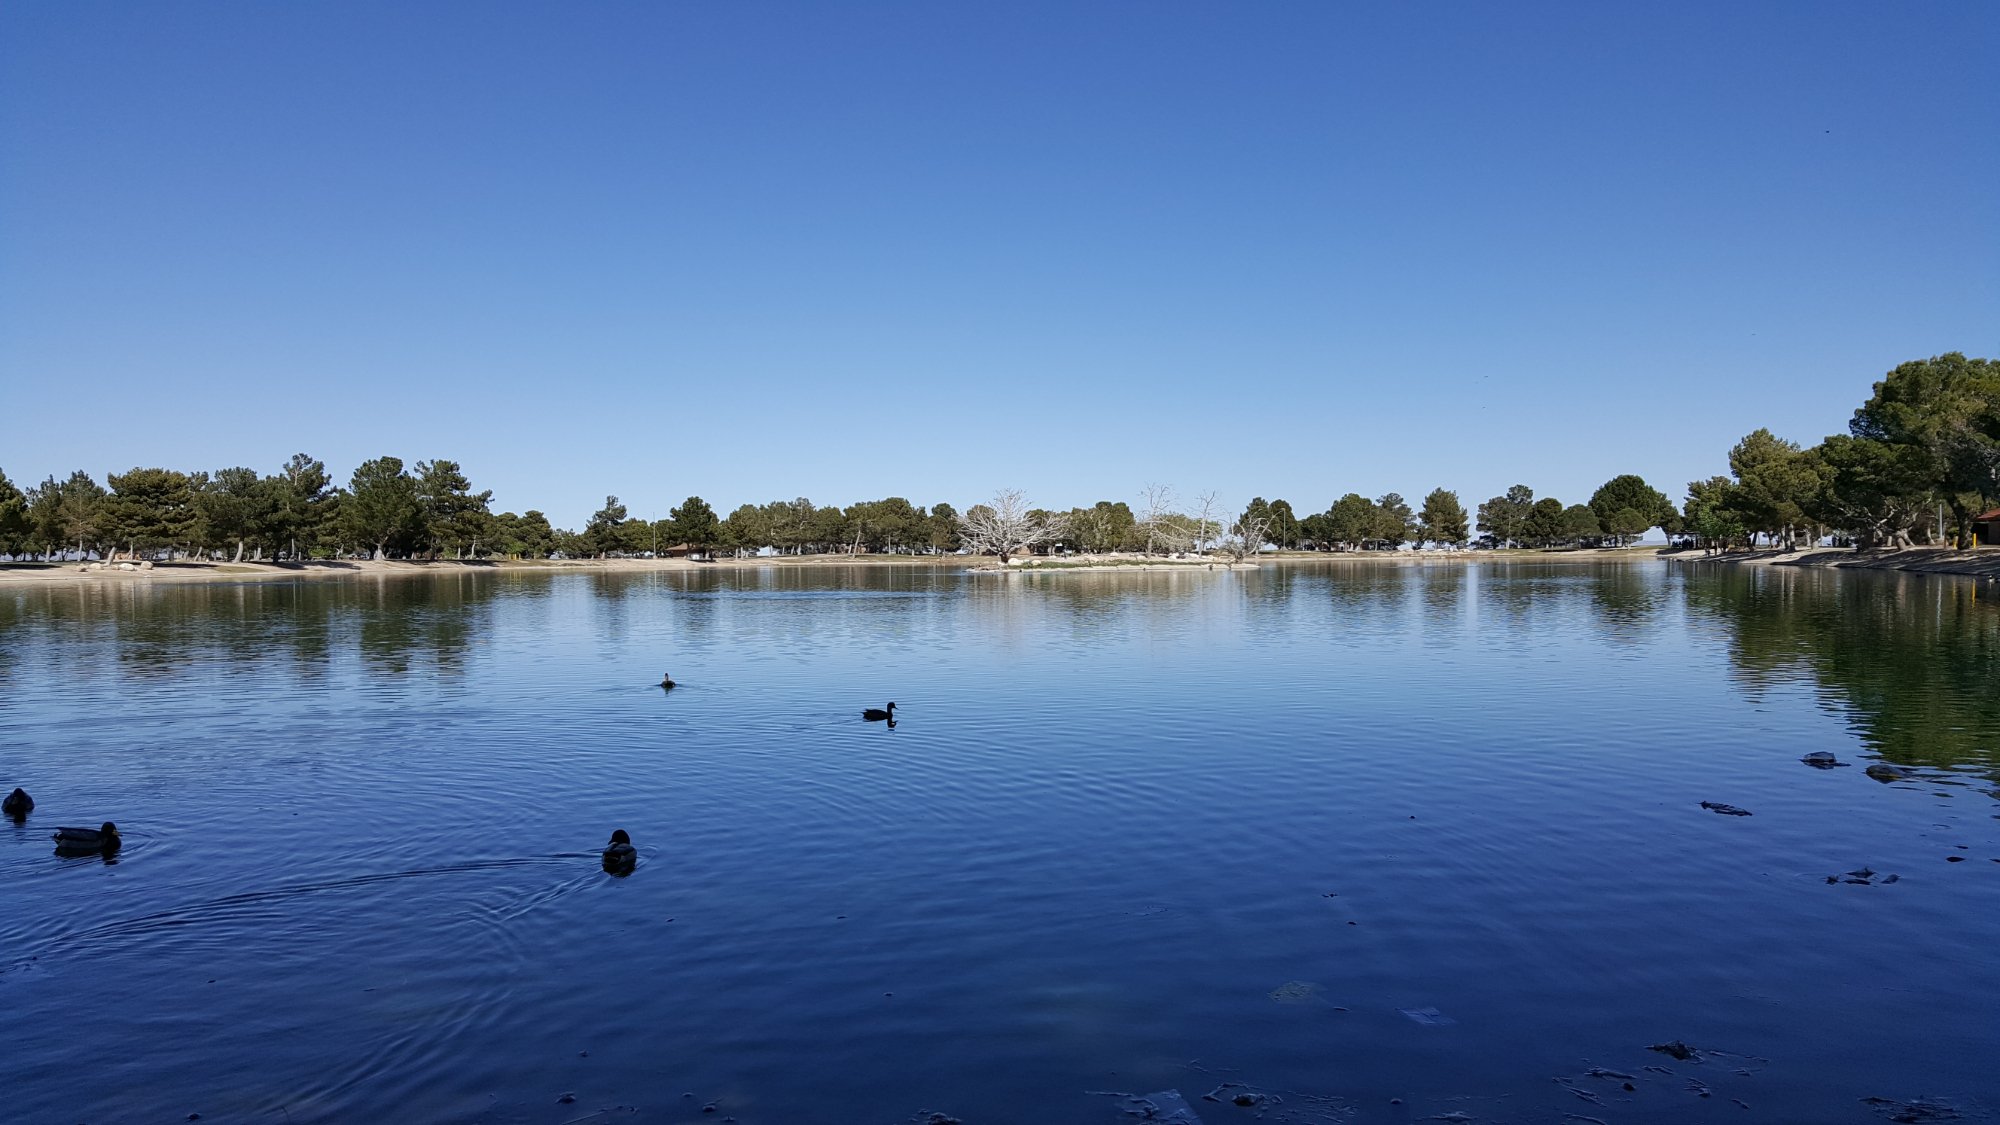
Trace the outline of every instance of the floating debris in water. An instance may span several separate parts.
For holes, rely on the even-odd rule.
[[[1269,998],[1276,1002],[1286,1004],[1306,1004],[1320,999],[1323,991],[1322,986],[1314,982],[1294,980],[1282,984],[1268,993]]]
[[[1701,1056],[1698,1051],[1678,1039],[1661,1044],[1650,1045],[1648,1049],[1657,1052],[1665,1054],[1679,1061],[1699,1061]]]
[[[1150,1122],[1159,1122],[1165,1125],[1201,1125],[1200,1119],[1178,1090],[1169,1089],[1148,1094],[1142,1096],[1108,1091],[1093,1091],[1119,1099],[1121,1111],[1127,1116]]]
[[[1705,801],[1700,802],[1702,807],[1722,815],[1737,816],[1749,816],[1753,815],[1750,811],[1725,803]]]
[[[1861,1098],[1862,1103],[1901,1125],[1919,1125],[1923,1123],[1961,1119],[1964,1115],[1957,1108],[1942,1100],[1928,1097],[1919,1097],[1905,1103],[1878,1097]]]
[[[1815,751],[1804,755],[1800,761],[1814,768],[1821,769],[1827,769],[1850,766],[1850,763],[1840,762],[1833,753],[1825,751]]]
[[[1204,1101],[1232,1104],[1241,1107],[1249,1108],[1282,1101],[1273,1095],[1258,1090],[1244,1083],[1231,1081],[1222,1083],[1201,1097]]]
[[[1595,1105],[1603,1105],[1603,1101],[1595,1093],[1580,1086],[1574,1080],[1563,1077],[1555,1077],[1553,1081],[1579,1099]]]
[[[1876,879],[1877,872],[1871,867],[1859,867],[1843,875],[1828,875],[1825,880],[1829,883],[1851,883],[1856,887],[1885,887],[1891,883],[1902,883],[1902,875],[1882,875],[1881,879]]]
[[[1914,776],[1913,772],[1905,768],[1883,763],[1875,763],[1866,767],[1864,772],[1871,778],[1884,783],[1907,779]]]

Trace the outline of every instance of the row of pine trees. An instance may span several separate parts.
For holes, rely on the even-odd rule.
[[[1098,552],[1152,550],[1167,542],[1200,546],[1255,526],[1278,548],[1336,550],[1395,548],[1408,543],[1465,546],[1477,535],[1484,546],[1550,547],[1627,542],[1653,528],[1709,548],[1812,542],[1832,533],[1868,546],[1970,540],[1974,521],[2000,498],[2000,363],[1950,353],[1900,365],[1875,385],[1847,429],[1807,448],[1759,428],[1728,452],[1729,475],[1691,482],[1680,507],[1635,474],[1613,477],[1583,503],[1566,504],[1519,484],[1477,506],[1476,524],[1453,491],[1435,488],[1415,510],[1396,492],[1373,499],[1349,492],[1321,512],[1300,517],[1287,500],[1255,498],[1241,514],[1222,519],[1206,496],[1198,513],[1177,510],[1151,486],[1139,511],[1123,500],[1032,516],[1060,518],[1065,533],[1046,548]],[[960,548],[958,512],[948,503],[924,508],[899,497],[822,507],[804,498],[741,506],[722,518],[700,496],[690,496],[660,521],[633,518],[615,495],[578,530],[556,529],[540,511],[493,513],[490,491],[475,491],[457,461],[378,458],[360,464],[340,486],[320,460],[299,453],[270,475],[241,466],[206,472],[139,467],[98,480],[82,470],[21,490],[0,471],[0,553],[14,558],[166,552],[227,558],[402,557],[597,557],[654,553],[669,549],[785,552],[951,552]]]

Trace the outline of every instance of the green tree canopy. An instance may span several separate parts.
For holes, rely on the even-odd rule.
[[[1724,548],[1747,537],[1748,533],[1742,522],[1736,497],[1737,484],[1728,477],[1716,476],[1704,481],[1689,481],[1687,496],[1683,509],[1683,527],[1696,537],[1698,545],[1712,551]]]
[[[1137,520],[1127,503],[1100,500],[1091,507],[1074,509],[1068,514],[1066,537],[1087,553],[1104,553],[1130,546],[1136,536]]]
[[[1604,533],[1597,515],[1586,505],[1576,504],[1564,509],[1561,516],[1561,538],[1566,541],[1580,544],[1587,540],[1595,539]]]
[[[604,506],[592,515],[581,535],[581,547],[586,553],[600,557],[629,549],[627,528],[628,510],[616,495],[607,495]]]
[[[742,504],[724,520],[722,530],[722,543],[733,550],[755,552],[766,546],[775,546],[774,539],[768,527],[764,509],[752,504]]]
[[[1247,526],[1263,526],[1267,531],[1272,517],[1269,502],[1259,495],[1251,499],[1236,524],[1240,528]]]
[[[934,550],[946,553],[956,552],[962,545],[962,537],[959,528],[959,516],[953,506],[947,503],[939,503],[932,506],[927,517],[927,543]]]
[[[406,471],[400,458],[386,456],[364,462],[353,471],[346,495],[340,504],[347,533],[356,541],[371,545],[374,558],[382,558],[391,547],[407,551],[424,531],[424,511],[419,499],[416,483]]]
[[[1825,523],[1854,533],[1864,546],[1890,545],[1909,546],[1911,529],[1925,518],[1933,502],[1934,463],[1922,446],[1832,434],[1814,450],[1826,476],[1826,488],[1819,494],[1817,516]]]
[[[1419,515],[1419,540],[1462,547],[1470,538],[1467,515],[1456,493],[1439,487],[1427,495]]]
[[[1970,534],[1970,518],[2000,491],[2000,363],[1953,352],[1900,365],[1873,386],[1873,394],[1855,413],[1848,430],[1853,437],[1899,447],[1898,462],[1921,477],[1953,514],[1962,543]]]
[[[1509,488],[1505,494],[1493,497],[1479,505],[1477,515],[1477,530],[1494,538],[1497,546],[1504,547],[1512,545],[1526,536],[1524,526],[1534,502],[1533,490],[1527,486],[1518,484]]]
[[[674,538],[704,553],[722,540],[721,522],[711,507],[700,496],[690,496],[680,506],[670,510]]]
[[[1622,540],[1642,535],[1646,529],[1657,526],[1668,532],[1678,527],[1679,514],[1669,499],[1637,475],[1625,474],[1613,478],[1598,488],[1589,501],[1589,506],[1599,519],[1606,532]],[[1620,515],[1627,512],[1632,513],[1621,521]]]
[[[16,556],[24,553],[32,528],[28,512],[28,497],[0,470],[0,553]]]
[[[1377,499],[1374,505],[1375,510],[1370,537],[1383,543],[1392,549],[1397,548],[1414,537],[1416,533],[1416,520],[1408,504],[1398,493],[1390,492]]]
[[[111,474],[106,478],[112,492],[106,504],[109,535],[135,551],[185,543],[196,529],[197,515],[193,501],[193,483],[187,473],[159,468],[135,468],[121,474]]]
[[[78,469],[60,483],[53,477],[48,478],[31,499],[30,515],[38,537],[51,544],[74,542],[80,555],[99,541],[108,524],[108,492],[86,472]]]
[[[293,455],[277,474],[266,479],[270,497],[269,508],[262,534],[271,545],[295,558],[309,554],[333,528],[332,480],[323,462],[302,453]]]
[[[840,517],[838,536],[842,542],[870,553],[878,553],[898,548],[906,549],[927,544],[931,531],[924,512],[902,497],[890,497],[882,500],[859,502],[838,513]]]
[[[236,561],[242,559],[246,542],[258,534],[268,520],[273,498],[271,489],[253,469],[239,466],[217,470],[195,493],[194,503],[203,527],[204,539],[210,542],[234,543]]]
[[[1519,538],[1544,548],[1567,540],[1563,520],[1564,507],[1559,500],[1552,497],[1544,497],[1530,505],[1519,526]]]
[[[554,550],[554,530],[543,512],[531,508],[521,515],[517,523],[511,528],[520,553],[528,557],[545,558]]]
[[[476,551],[479,537],[489,526],[491,490],[474,493],[458,462],[439,459],[417,462],[414,478],[416,497],[421,509],[423,532],[433,558],[447,547],[460,554],[469,549]]]
[[[1808,513],[1815,508],[1824,485],[1824,464],[1815,452],[1807,451],[1760,428],[1743,438],[1729,453],[1729,463],[1737,483],[1727,496],[1727,503],[1749,534],[1763,533],[1793,543],[1812,521]]]
[[[1297,548],[1301,538],[1300,522],[1291,504],[1285,499],[1271,500],[1269,507],[1271,519],[1269,534],[1271,542],[1278,547],[1288,550]]]
[[[1374,537],[1380,526],[1380,515],[1374,502],[1357,493],[1348,493],[1339,498],[1323,516],[1320,526],[1321,533],[1334,545],[1346,550],[1358,550],[1370,539]]]

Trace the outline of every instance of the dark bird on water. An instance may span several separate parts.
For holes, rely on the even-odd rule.
[[[888,702],[886,709],[868,708],[863,711],[864,720],[872,722],[879,721],[893,721],[893,713],[897,705],[893,702]]]
[[[658,686],[664,690],[671,690],[677,686],[676,682],[672,680],[670,674],[663,672],[663,678]]]
[[[4,800],[0,800],[0,813],[13,817],[23,817],[34,808],[34,802],[28,793],[17,786]]]
[[[636,855],[636,850],[627,832],[622,829],[613,831],[606,847],[603,852],[603,856],[607,861],[617,859],[626,859]]]
[[[59,850],[80,851],[99,851],[108,852],[117,850],[122,843],[115,824],[107,821],[96,829],[77,827],[58,827],[52,836]]]

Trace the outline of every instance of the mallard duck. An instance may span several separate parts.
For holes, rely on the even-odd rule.
[[[672,680],[670,674],[663,672],[663,678],[658,686],[664,690],[671,690],[677,686],[676,682]]]
[[[23,817],[34,808],[34,802],[28,793],[17,786],[4,800],[0,800],[0,813],[14,817]]]
[[[898,704],[889,701],[885,709],[868,708],[863,711],[864,720],[872,722],[879,721],[893,721],[893,712]]]
[[[114,823],[106,821],[97,829],[78,827],[58,827],[52,836],[59,849],[112,851],[120,847],[122,842]]]
[[[636,850],[627,832],[623,828],[612,832],[607,846],[603,851],[603,857],[607,862],[617,860],[628,860],[636,856]]]

